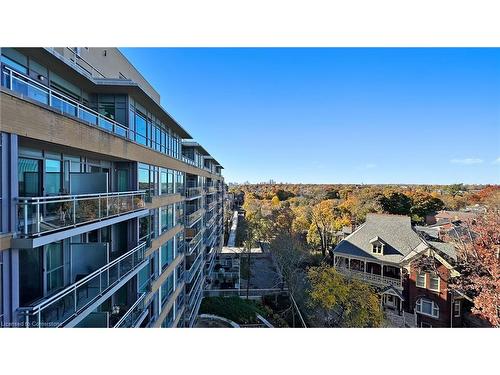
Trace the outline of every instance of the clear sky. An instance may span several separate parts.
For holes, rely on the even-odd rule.
[[[167,49],[123,48],[123,52],[160,94],[162,104],[173,117],[224,166],[226,182],[260,182],[272,179],[278,182],[311,183],[500,183],[500,49],[346,49],[340,48],[296,49],[263,48]]]

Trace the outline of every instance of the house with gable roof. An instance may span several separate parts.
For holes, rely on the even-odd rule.
[[[453,267],[456,257],[455,248],[450,244],[441,242],[424,240],[412,227],[410,217],[406,216],[385,214],[368,214],[365,222],[343,240],[333,249],[332,254],[334,267],[345,276],[355,278],[371,284],[380,296],[381,305],[393,326],[440,327],[462,326],[463,297],[449,290],[448,283],[460,274]],[[426,259],[425,266],[422,266],[422,259]]]

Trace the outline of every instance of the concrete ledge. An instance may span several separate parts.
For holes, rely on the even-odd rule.
[[[12,237],[12,233],[6,233],[8,234],[4,234],[0,235],[0,251],[7,250],[11,248]]]
[[[147,202],[146,204],[146,208],[149,209],[154,209],[167,205],[177,203],[184,201],[185,198],[180,194],[166,194],[164,195],[154,196],[151,198],[151,202]]]
[[[170,229],[159,236],[152,241],[150,246],[148,250],[146,251],[145,256],[147,257],[149,256],[160,247],[169,240],[173,238],[176,234],[183,230],[183,226],[181,225],[176,225],[176,226]]]
[[[209,314],[202,314],[198,316],[200,317],[198,318],[203,318],[203,319],[220,321],[228,324],[233,328],[240,328],[240,325],[239,325],[233,321],[226,318],[215,315]]]

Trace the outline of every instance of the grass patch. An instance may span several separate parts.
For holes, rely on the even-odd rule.
[[[242,299],[238,297],[205,297],[202,302],[200,308],[200,314],[211,314],[223,317],[231,320],[239,324],[253,324],[259,322],[256,317],[256,313],[265,316],[266,312],[261,305],[254,301],[250,300]]]

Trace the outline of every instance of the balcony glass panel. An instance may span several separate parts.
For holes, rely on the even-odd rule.
[[[145,191],[135,191],[129,192],[78,195],[46,197],[20,197],[18,205],[19,218],[18,227],[20,235],[29,236],[53,232],[68,227],[82,224],[130,212],[144,208]]]
[[[48,92],[36,86],[18,78],[12,74],[11,80],[12,78],[12,85],[11,89],[31,99],[35,100],[39,102],[47,105],[49,101],[49,97]]]
[[[51,99],[51,106],[68,115],[75,116],[76,116],[77,112],[77,108],[76,105],[72,104],[69,102],[57,96],[53,95]]]
[[[133,275],[132,271],[138,268],[145,260],[144,256],[145,252],[146,244],[142,243],[113,261],[107,264],[80,280],[64,289],[51,297],[45,299],[39,303],[26,307],[19,308],[19,320],[21,324],[32,327],[55,327],[63,325],[83,311],[121,281],[130,279]]]
[[[81,108],[79,112],[79,118],[93,125],[96,125],[98,117],[94,114],[93,113],[82,108]]]

